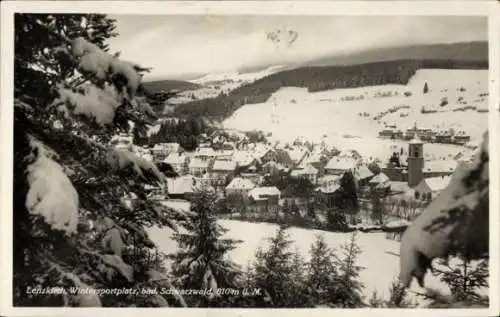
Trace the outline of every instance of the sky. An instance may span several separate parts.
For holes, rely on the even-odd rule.
[[[485,17],[443,16],[259,16],[226,15],[222,16],[198,15],[116,15],[111,17],[117,20],[117,32],[121,35],[109,41],[112,51],[120,51],[122,58],[154,69],[144,79],[180,79],[195,74],[229,72],[244,68],[268,65],[279,65],[310,60],[322,56],[339,54],[366,49],[413,44],[446,43],[468,41],[487,40],[487,21]],[[281,34],[287,34],[291,30],[298,33],[297,39],[291,44],[287,44],[287,38],[279,42],[268,40],[267,34],[281,29]]]

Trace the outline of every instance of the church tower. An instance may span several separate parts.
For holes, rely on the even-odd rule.
[[[418,136],[417,132],[415,130],[415,135],[413,139],[409,143],[408,169],[408,185],[411,187],[418,185],[423,178],[424,157],[423,154],[423,143]]]

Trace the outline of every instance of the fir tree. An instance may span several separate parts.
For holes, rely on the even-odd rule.
[[[75,287],[87,289],[124,287],[136,289],[153,285],[171,288],[169,280],[161,271],[161,262],[154,260],[155,248],[145,229],[150,225],[174,227],[189,219],[184,212],[167,208],[146,198],[144,185],[164,183],[164,176],[155,165],[125,151],[107,147],[111,134],[130,131],[129,121],[138,126],[152,123],[156,119],[151,109],[140,95],[142,74],[146,69],[108,53],[107,39],[114,36],[115,21],[99,14],[15,14],[15,51],[14,164],[14,305],[31,306],[164,306],[185,304],[181,297],[124,295],[120,296],[74,295],[69,294],[40,296],[26,296],[26,286]],[[133,200],[124,200],[124,194],[136,196]]]
[[[440,269],[436,269],[434,273],[438,277],[449,286],[454,301],[461,302],[482,302],[486,298],[477,292],[480,288],[488,287],[488,279],[489,275],[488,260],[481,260],[474,263],[464,257],[460,257],[458,265],[451,265],[450,261],[440,260],[439,264],[445,268],[444,270]]]
[[[263,304],[268,307],[297,307],[297,304],[290,292],[293,283],[294,271],[294,267],[293,263],[295,254],[290,251],[291,241],[285,227],[280,227],[277,232],[275,237],[271,238],[269,248],[265,251],[259,248],[256,253],[256,259],[254,264],[255,280],[255,286],[263,290],[264,294],[270,299]]]
[[[242,242],[237,240],[221,238],[228,230],[216,223],[216,199],[214,193],[208,192],[197,192],[191,202],[192,222],[186,229],[186,233],[175,233],[173,237],[180,249],[176,254],[170,255],[174,262],[172,266],[172,273],[176,279],[176,285],[183,289],[208,289],[212,292],[206,296],[195,295],[186,299],[190,306],[201,307],[217,307],[230,305],[236,299],[226,295],[218,295],[217,290],[221,288],[227,288],[238,289],[242,271],[239,266],[225,258],[228,252],[236,248],[237,243]]]
[[[353,308],[363,306],[363,302],[362,291],[364,286],[359,280],[359,273],[364,268],[356,264],[359,254],[362,252],[356,242],[356,233],[354,232],[351,236],[350,241],[341,247],[342,254],[343,258],[336,258],[335,265],[339,271],[339,276],[337,280],[337,286],[340,290],[336,293],[336,297],[332,300],[337,307]]]
[[[335,257],[332,250],[327,245],[322,235],[317,235],[315,242],[311,245],[310,254],[311,256],[308,265],[307,285],[310,291],[310,296],[313,298],[316,305],[326,305],[332,302],[335,297],[338,290],[337,280],[339,276],[337,269],[334,264]]]
[[[339,193],[338,197],[336,201],[336,206],[341,210],[345,212],[350,217],[350,221],[353,225],[355,217],[359,211],[359,206],[356,187],[353,174],[350,172],[346,172],[342,177],[340,183]]]
[[[423,92],[425,94],[427,94],[429,90],[427,82],[426,81],[424,85]]]

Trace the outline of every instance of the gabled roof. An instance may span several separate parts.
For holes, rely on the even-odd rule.
[[[355,175],[357,179],[361,180],[369,178],[373,176],[374,174],[369,169],[366,165],[361,165],[356,171]]]
[[[254,189],[256,185],[250,180],[246,178],[236,177],[226,186],[226,189],[248,190]]]
[[[369,183],[374,184],[378,184],[380,185],[385,184],[390,182],[389,178],[383,173],[380,173],[376,175],[369,181]]]
[[[417,190],[426,192],[430,191],[434,192],[438,192],[444,189],[449,185],[451,178],[451,176],[445,176],[441,177],[437,177],[427,178],[423,179],[415,189]]]

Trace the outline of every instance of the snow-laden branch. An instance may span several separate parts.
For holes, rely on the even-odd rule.
[[[31,214],[40,215],[54,229],[65,231],[68,235],[76,232],[78,221],[78,213],[79,201],[78,194],[69,179],[64,172],[63,168],[50,157],[50,154],[40,142],[31,137],[30,144],[37,155],[33,163],[28,166],[27,171],[27,180],[29,184],[29,190],[26,199],[26,207]]]

